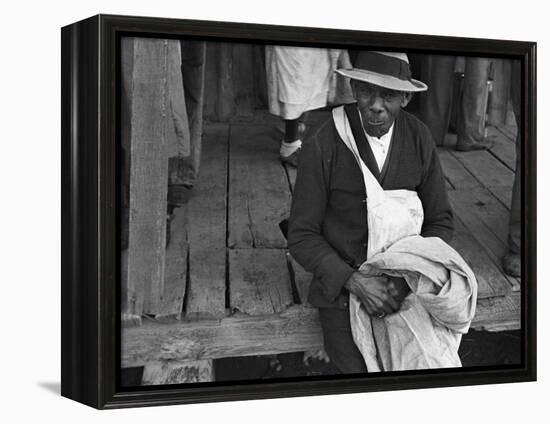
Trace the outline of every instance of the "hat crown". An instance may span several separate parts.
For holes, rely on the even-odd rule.
[[[336,69],[337,73],[351,79],[376,85],[393,90],[408,92],[416,92],[425,91],[429,88],[422,82],[412,78],[408,57],[405,53],[391,52],[365,51],[360,51],[353,63],[353,68],[343,69]]]
[[[354,65],[354,68],[396,78],[405,81],[411,81],[411,72],[407,55],[403,53],[380,52],[368,51],[361,51],[358,55]]]

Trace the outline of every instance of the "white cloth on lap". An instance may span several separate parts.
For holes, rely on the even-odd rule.
[[[399,311],[380,319],[369,317],[362,308],[355,308],[352,317],[354,339],[365,360],[369,372],[454,367],[461,367],[458,349],[462,334],[467,333],[475,313],[477,294],[477,282],[471,269],[454,249],[438,238],[424,238],[420,236],[410,236],[396,242],[383,252],[375,254],[362,265],[359,271],[367,275],[390,275],[405,278],[412,292],[403,302]]]

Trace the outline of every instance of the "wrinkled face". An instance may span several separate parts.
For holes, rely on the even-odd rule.
[[[352,85],[353,92],[357,102],[358,108],[362,118],[364,128],[367,134],[378,138],[387,133],[389,129],[399,114],[401,108],[406,106],[412,97],[412,94],[385,88],[364,82],[360,82],[353,80]]]

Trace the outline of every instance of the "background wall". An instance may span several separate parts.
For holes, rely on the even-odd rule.
[[[0,386],[2,405],[0,413],[3,422],[20,422],[34,420],[87,423],[100,419],[105,422],[168,423],[178,421],[263,422],[327,422],[361,420],[371,423],[402,422],[444,423],[483,422],[515,423],[535,419],[547,409],[544,389],[548,390],[548,313],[539,300],[539,383],[301,398],[99,412],[59,397],[60,353],[60,99],[60,27],[100,12],[105,13],[335,28],[539,41],[538,93],[539,191],[539,258],[548,258],[548,224],[540,221],[548,214],[548,167],[543,168],[541,160],[548,159],[548,126],[549,100],[542,95],[548,92],[549,55],[547,46],[550,41],[542,3],[529,0],[518,2],[466,0],[456,2],[395,0],[391,2],[299,2],[292,0],[269,2],[237,0],[230,1],[100,0],[84,3],[55,1],[43,2],[20,1],[4,4],[1,42],[0,93],[2,151],[0,173],[2,201],[1,216],[1,312]],[[546,299],[548,293],[542,267],[539,271],[539,299]]]

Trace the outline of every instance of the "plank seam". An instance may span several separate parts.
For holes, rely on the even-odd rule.
[[[484,184],[478,177],[469,170],[461,159],[459,154],[457,154],[451,150],[449,150],[450,153],[456,160],[466,171],[466,172],[470,175],[477,181],[480,186],[484,188],[491,193],[492,196],[502,205],[507,209],[509,209],[509,207],[498,197],[496,193],[491,190],[492,186]],[[514,173],[514,171],[510,172]],[[508,166],[507,169],[509,169]],[[511,187],[510,190],[512,189]]]

